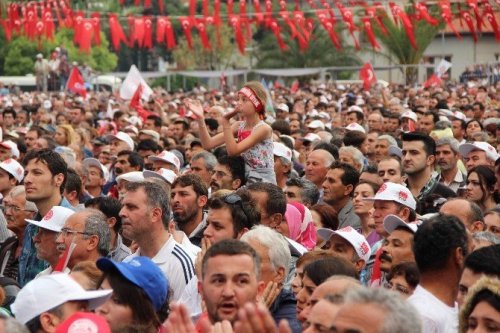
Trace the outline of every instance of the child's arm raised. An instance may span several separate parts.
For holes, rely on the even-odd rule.
[[[272,130],[270,126],[266,124],[260,126],[253,130],[249,136],[240,142],[235,142],[233,134],[235,129],[229,123],[229,118],[233,116],[235,113],[225,116],[220,118],[219,122],[223,125],[223,134],[226,145],[227,152],[231,156],[239,155],[267,138],[271,135]]]
[[[197,120],[199,125],[199,137],[201,141],[202,145],[204,149],[209,150],[216,147],[224,144],[224,137],[223,133],[219,133],[215,136],[211,137],[205,124],[204,111],[200,101],[187,99],[184,102],[187,109],[197,116]]]

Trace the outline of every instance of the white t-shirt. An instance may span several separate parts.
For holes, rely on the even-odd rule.
[[[437,298],[432,294],[421,286],[419,284],[412,295],[408,298],[408,302],[416,308],[420,315],[422,322],[422,333],[458,333],[458,307],[456,303],[454,307],[450,307]]]
[[[176,242],[171,235],[166,242],[152,260],[162,271],[168,280],[169,286],[173,291],[173,295],[171,300],[176,301],[178,300],[189,282],[195,275],[194,264],[194,257],[180,244]],[[140,247],[136,252],[125,259],[124,262],[130,261],[133,257],[140,256]]]

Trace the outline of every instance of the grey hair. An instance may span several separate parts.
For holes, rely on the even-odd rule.
[[[381,308],[385,313],[383,326],[378,333],[398,333],[402,332],[409,333],[422,333],[421,322],[417,310],[409,303],[404,300],[398,293],[381,288],[354,288],[347,291],[345,295],[345,304],[372,304],[378,308]]]
[[[472,134],[473,140],[476,141],[487,142],[489,140],[489,136],[488,133],[481,131],[482,132],[477,132]]]
[[[23,185],[18,185],[13,188],[9,193],[9,195],[13,198],[23,195],[26,196],[25,190],[25,186]],[[27,211],[35,212],[39,211],[35,203],[31,201],[27,200],[25,200],[25,205],[24,209]]]
[[[326,153],[325,156],[325,165],[323,165],[327,168],[329,168],[331,164],[333,164],[335,161],[335,159],[333,155],[328,151],[324,149],[316,149],[313,151],[323,151],[321,152]]]
[[[305,178],[292,178],[286,181],[286,186],[296,186],[301,189],[301,193],[302,203],[307,206],[311,206],[315,205],[318,201],[320,197],[320,193],[317,186],[309,180]]]
[[[212,171],[217,163],[217,159],[212,153],[205,151],[201,151],[203,152],[196,153],[191,159],[191,161],[195,161],[199,159],[204,159],[204,164],[206,168],[208,171]]]
[[[495,245],[500,244],[500,238],[496,236],[492,232],[486,231],[481,231],[472,234],[472,238],[479,241],[483,240],[488,242],[492,244],[490,245]]]
[[[260,225],[255,226],[249,231],[242,235],[240,240],[248,243],[249,240],[254,240],[268,249],[268,253],[272,269],[276,272],[280,267],[284,268],[285,272],[285,278],[288,274],[291,255],[287,241],[280,233],[266,226]]]
[[[389,146],[394,146],[398,147],[397,142],[394,137],[384,134],[386,135],[382,135],[377,138],[377,141],[385,140],[386,141],[389,143]]]
[[[281,163],[282,164],[286,166],[291,166],[292,164],[293,163],[289,160],[283,157],[279,156],[274,156],[278,158],[279,158],[279,159]]]
[[[451,149],[454,153],[459,153],[459,141],[454,138],[448,137],[444,137],[439,139],[436,141],[436,147],[442,146],[445,145],[449,145]]]
[[[168,229],[170,218],[170,199],[168,193],[159,185],[155,183],[146,181],[139,182],[127,182],[126,187],[127,192],[135,192],[142,188],[146,195],[147,203],[150,209],[155,208],[160,208],[162,212],[162,220],[164,228]]]
[[[362,152],[360,150],[353,146],[344,146],[339,148],[339,153],[341,152],[345,152],[350,154],[355,161],[360,165],[360,169],[358,171],[361,173],[363,169],[364,163],[364,156]]]
[[[16,319],[9,317],[5,317],[7,318],[2,318],[5,322],[4,324],[5,332],[14,333],[29,333],[29,330],[23,325],[18,321]]]
[[[98,246],[98,251],[101,256],[107,256],[109,252],[111,243],[111,234],[110,229],[107,223],[107,219],[105,215],[100,210],[89,208],[87,208],[81,212],[87,212],[88,214],[85,219],[85,225],[84,232],[88,235],[96,235],[99,237]]]

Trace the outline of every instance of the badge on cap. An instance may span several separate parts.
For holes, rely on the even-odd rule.
[[[49,220],[53,217],[53,213],[54,215],[52,208],[43,218],[43,220]]]

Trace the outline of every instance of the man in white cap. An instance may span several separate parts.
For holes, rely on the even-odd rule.
[[[370,246],[363,235],[362,235],[353,228],[349,226],[334,231],[326,228],[319,228],[317,231],[318,235],[325,243],[322,248],[324,249],[328,249],[351,262],[355,265],[357,271],[359,272],[364,268],[370,257],[371,251]]]
[[[169,151],[163,150],[159,155],[155,156],[151,156],[147,159],[153,163],[153,170],[156,171],[162,168],[170,169],[171,170],[178,174],[181,166],[179,158],[173,153]]]
[[[288,105],[284,103],[281,103],[277,105],[275,109],[276,111],[276,119],[286,119],[289,113],[289,109]]]
[[[18,160],[20,156],[20,152],[16,143],[10,140],[5,140],[7,141],[0,142],[0,161],[3,161],[10,158]]]
[[[282,143],[278,142],[274,142],[273,152],[274,158],[274,168],[276,176],[277,184],[280,188],[284,189],[286,186],[286,182],[290,175],[292,168],[292,151],[286,146]]]
[[[83,160],[83,165],[85,177],[84,184],[84,190],[91,198],[98,197],[102,195],[103,187],[106,183],[109,177],[109,170],[96,159],[94,158],[87,158]]]
[[[24,169],[21,164],[15,160],[10,158],[0,162],[0,193],[3,198],[7,197],[8,193],[17,185],[21,183],[24,177]]]
[[[479,165],[484,165],[492,167],[494,166],[496,161],[500,156],[496,150],[493,146],[486,142],[474,142],[470,143],[465,143],[459,146],[459,151],[462,156],[466,168],[468,172],[473,168]]]
[[[63,273],[44,276],[29,283],[19,292],[11,308],[17,320],[26,326],[31,332],[44,333],[51,333],[55,332],[58,325],[78,311],[87,311],[92,310],[103,304],[112,295],[112,290],[103,290],[87,291],[68,275]]]
[[[74,210],[59,206],[54,206],[42,219],[41,221],[37,221],[29,219],[25,221],[39,228],[38,231],[33,238],[35,245],[37,257],[41,260],[44,260],[49,263],[49,267],[37,275],[37,278],[44,275],[48,275],[52,273],[58,262],[61,254],[57,248],[56,240],[67,219],[74,214]]]
[[[402,262],[414,262],[415,260],[412,248],[413,242],[413,237],[418,227],[418,223],[407,223],[397,216],[390,214],[385,217],[383,223],[384,228],[388,235],[383,244],[380,256],[380,270],[387,273],[391,270],[392,266],[396,265]]]
[[[406,110],[400,117],[402,130],[405,132],[412,130],[412,129],[415,130],[418,122],[417,114],[414,112],[410,110]]]
[[[348,109],[346,113],[347,115],[346,120],[346,124],[351,124],[356,123],[360,125],[363,125],[364,119],[364,113],[362,108],[356,105],[351,105]]]
[[[321,131],[325,130],[325,124],[320,120],[312,120],[307,126],[307,127],[311,133],[317,133],[320,131]]]
[[[108,135],[106,138],[111,141],[110,142],[111,148],[110,146],[110,151],[112,156],[118,156],[118,153],[123,150],[128,150],[133,151],[134,149],[134,143],[131,137],[126,133],[122,132],[119,132],[115,135]]]

